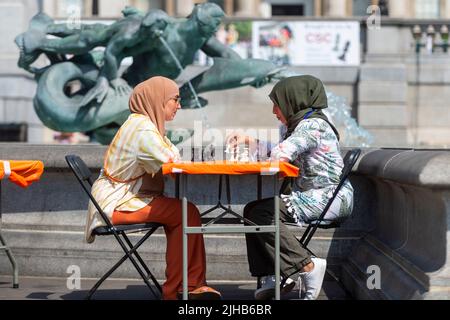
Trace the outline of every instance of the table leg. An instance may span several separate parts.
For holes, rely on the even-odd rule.
[[[262,177],[261,175],[257,175],[257,198],[258,200],[262,200]]]
[[[181,199],[180,196],[180,174],[176,174],[175,177],[175,197],[179,199]]]
[[[182,255],[183,265],[182,269],[183,287],[183,300],[188,300],[188,236],[186,230],[188,226],[187,219],[188,214],[186,192],[186,175],[181,174],[177,174],[176,184],[176,188],[178,196],[181,201],[182,207]]]
[[[280,300],[280,231],[279,227],[280,219],[280,205],[279,200],[280,200],[278,195],[276,195],[274,199],[275,199],[275,231],[276,229],[275,236],[275,290],[275,298],[276,300]]]
[[[5,250],[5,251],[12,266],[13,270],[13,288],[17,289],[18,287],[19,289],[19,276],[18,265],[13,255],[11,250],[7,245],[1,233],[2,215],[1,198],[2,190],[2,184],[0,179],[0,250]]]

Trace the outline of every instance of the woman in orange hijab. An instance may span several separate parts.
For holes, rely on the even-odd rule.
[[[165,135],[165,122],[173,120],[180,106],[179,89],[175,82],[163,77],[154,77],[135,87],[130,99],[129,108],[132,113],[117,133],[110,146],[106,155],[102,172],[99,178],[93,185],[92,193],[114,225],[133,224],[152,222],[163,224],[167,239],[166,268],[166,281],[163,286],[163,300],[177,299],[182,289],[182,227],[181,202],[177,199],[164,197],[164,181],[161,169],[162,164],[180,160],[179,151]],[[220,293],[206,286],[206,262],[203,235],[189,235],[188,245],[189,299],[220,299]],[[86,231],[86,240],[90,242],[94,241],[93,230],[103,224],[94,206],[90,203],[88,221]],[[198,209],[189,202],[188,209],[188,225],[193,226],[201,226],[201,219]]]

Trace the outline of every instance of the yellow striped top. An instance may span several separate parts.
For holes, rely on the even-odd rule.
[[[105,156],[103,168],[98,179],[94,182],[91,193],[111,221],[114,210],[133,212],[142,209],[154,199],[137,195],[142,185],[142,176],[147,173],[154,175],[159,171],[163,163],[176,162],[180,160],[179,150],[166,137],[162,137],[156,127],[147,116],[132,113],[127,120],[121,127],[111,143]],[[94,241],[95,237],[92,233],[95,228],[106,225],[91,201],[88,207],[88,213],[85,231],[85,240],[89,243]]]

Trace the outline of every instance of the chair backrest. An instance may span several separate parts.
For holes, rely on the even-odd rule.
[[[325,216],[339,192],[342,187],[348,178],[354,166],[359,158],[361,153],[361,149],[353,149],[347,153],[343,160],[344,160],[344,167],[340,177],[340,180],[338,185],[332,196],[325,207],[319,218],[311,224],[305,232],[301,240],[300,241],[305,248],[307,247],[313,236],[318,228],[322,227],[323,220]],[[336,222],[331,226],[335,228],[339,226],[341,222]],[[325,225],[324,227],[329,227],[329,225]]]
[[[340,177],[340,180],[345,182],[345,181],[348,177],[352,171],[361,154],[361,149],[353,149],[346,154],[343,160],[344,164],[344,167]]]
[[[344,163],[344,167],[341,174],[339,183],[337,187],[332,196],[328,202],[319,219],[317,220],[319,224],[322,222],[325,216],[342,187],[348,178],[361,154],[361,149],[353,149],[346,154],[343,160]]]
[[[93,184],[92,173],[89,169],[85,163],[79,156],[73,155],[67,155],[65,158],[69,166],[73,172],[79,182],[90,199],[97,209],[99,213],[108,227],[113,227],[110,221],[93,196],[91,192],[91,188]]]
[[[91,187],[93,183],[92,180],[92,173],[85,163],[79,156],[73,155],[67,155],[65,158],[69,166],[72,170],[73,172],[80,182],[88,182]]]

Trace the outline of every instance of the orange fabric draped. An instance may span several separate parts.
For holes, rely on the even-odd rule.
[[[281,177],[297,177],[299,173],[299,169],[291,164],[284,162],[253,162],[245,163],[225,161],[216,161],[212,162],[194,162],[168,163],[163,165],[163,175],[180,173],[198,175],[220,174],[233,175],[255,174],[268,175],[279,173]]]
[[[6,178],[13,183],[21,187],[25,188],[29,186],[33,183],[39,180],[44,170],[44,164],[40,161],[20,161],[0,160],[0,180]]]

